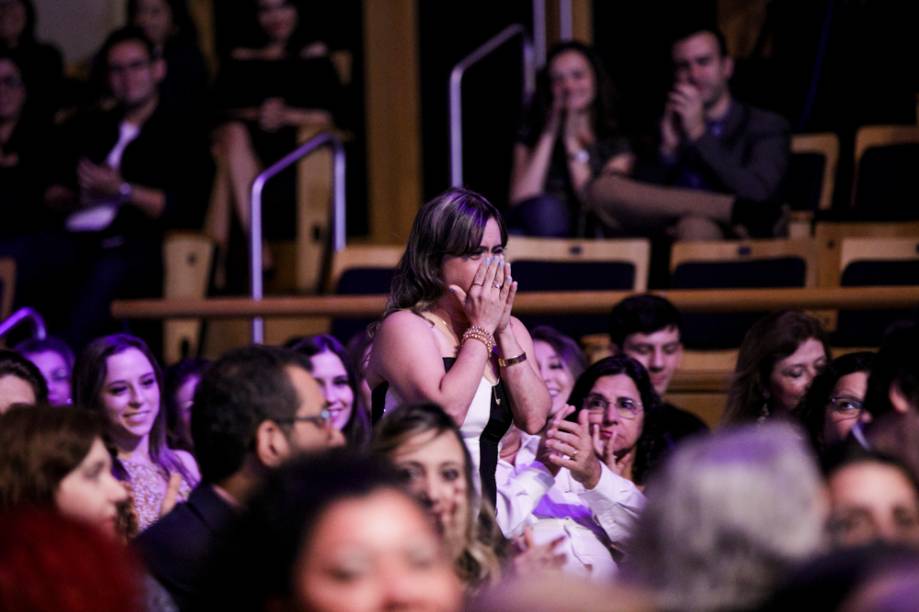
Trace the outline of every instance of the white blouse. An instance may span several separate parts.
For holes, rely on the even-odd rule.
[[[540,437],[523,434],[524,438],[516,459],[516,467],[500,459],[497,468],[497,522],[505,536],[511,538],[521,535],[526,527],[531,527],[535,544],[544,544],[564,535],[564,543],[555,550],[566,554],[564,571],[594,580],[606,581],[616,574],[617,566],[612,554],[629,537],[646,499],[632,482],[614,473],[605,465],[601,465],[601,477],[594,489],[588,489],[574,479],[569,470],[562,468],[554,478],[548,468],[535,458]]]

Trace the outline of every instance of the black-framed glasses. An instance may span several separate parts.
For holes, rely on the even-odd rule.
[[[620,417],[631,420],[637,417],[643,410],[642,405],[631,398],[625,397],[617,397],[615,401],[615,406]],[[588,410],[591,416],[595,416],[603,418],[612,404],[603,396],[596,394],[589,394],[584,401],[584,408]]]
[[[276,422],[283,424],[299,422],[308,422],[320,427],[324,427],[330,423],[332,417],[331,413],[327,408],[323,408],[318,415],[299,415],[284,419],[277,419]]]
[[[833,396],[828,400],[828,405],[833,414],[840,418],[855,418],[859,416],[864,408],[863,401],[849,396]]]

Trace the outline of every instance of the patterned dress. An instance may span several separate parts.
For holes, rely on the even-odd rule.
[[[167,490],[169,475],[165,469],[149,461],[140,461],[120,459],[120,462],[129,475],[129,480],[133,510],[137,520],[137,533],[142,532],[159,518],[162,505]],[[183,478],[176,501],[181,502],[186,500],[196,483]]]

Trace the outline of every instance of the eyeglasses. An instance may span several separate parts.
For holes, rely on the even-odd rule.
[[[320,411],[319,415],[300,415],[284,419],[278,419],[275,421],[281,424],[300,422],[307,422],[312,423],[318,427],[324,427],[331,422],[331,412],[325,408]]]
[[[586,397],[584,401],[584,406],[589,412],[590,416],[602,419],[607,413],[611,404],[605,397],[595,394],[591,394]],[[618,415],[622,418],[630,420],[636,418],[643,410],[641,404],[628,397],[617,397],[615,403]]]
[[[857,418],[862,412],[864,405],[862,401],[852,397],[846,396],[834,396],[829,399],[828,405],[833,414],[840,419],[846,419]]]

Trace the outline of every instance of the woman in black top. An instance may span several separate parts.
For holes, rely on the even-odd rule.
[[[225,245],[229,241],[231,210],[230,201],[235,202],[235,212],[244,232],[249,233],[249,192],[252,182],[263,167],[274,162],[296,146],[298,129],[311,125],[320,130],[334,127],[333,116],[338,108],[341,85],[323,42],[309,40],[300,33],[300,11],[294,3],[284,0],[257,0],[253,6],[262,35],[256,47],[236,47],[224,63],[216,85],[217,98],[221,104],[224,123],[218,128],[216,140],[221,161],[211,207],[210,230],[220,244]],[[289,219],[276,224],[288,231],[294,226],[292,212]],[[272,221],[269,214],[265,224],[271,234]]]

